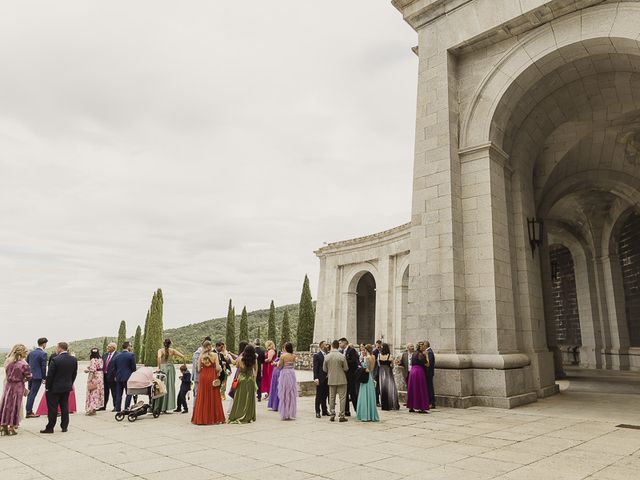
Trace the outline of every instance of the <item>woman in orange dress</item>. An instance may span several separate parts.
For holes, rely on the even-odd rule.
[[[198,360],[199,381],[198,392],[195,401],[191,422],[196,425],[212,425],[225,423],[225,418],[220,391],[220,382],[218,378],[218,374],[221,369],[219,362],[218,355],[213,352],[212,342],[206,340],[203,344],[203,351]]]

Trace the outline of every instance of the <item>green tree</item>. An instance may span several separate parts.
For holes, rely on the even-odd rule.
[[[150,314],[150,310],[148,310],[146,316],[143,335],[141,343],[142,343],[141,348],[141,355],[138,361],[144,364],[146,352],[146,341],[148,334],[149,324]]]
[[[120,323],[117,340],[117,348],[120,349],[122,345],[126,340],[127,339],[126,330],[126,323],[123,319]]]
[[[235,313],[232,304],[231,298],[229,301],[227,318],[226,327],[226,346],[229,351],[235,351],[236,346],[235,323]]]
[[[239,341],[249,341],[248,320],[248,316],[246,306],[242,310],[240,322],[239,337]]]
[[[134,340],[134,352],[137,361],[140,361],[141,357],[141,327],[138,325],[136,329]]]
[[[105,337],[103,338],[102,353],[105,353],[107,349],[108,342],[107,337]]]
[[[290,325],[289,312],[288,307],[286,307],[283,316],[281,332],[282,337],[281,338],[281,345],[287,342],[291,342],[291,336]]]
[[[299,307],[299,315],[297,333],[297,351],[307,351],[313,341],[313,336],[315,321],[315,313],[308,278],[305,274]]]
[[[153,366],[157,364],[157,351],[162,347],[163,341],[163,295],[161,289],[158,289],[156,293],[153,296],[150,311],[148,332],[145,339],[145,359],[144,364],[148,366]]]
[[[275,305],[272,299],[270,306],[269,316],[268,321],[268,325],[267,340],[272,340],[270,341],[277,342],[276,331],[276,320]]]
[[[257,328],[256,339],[261,339],[261,328],[259,325]]]

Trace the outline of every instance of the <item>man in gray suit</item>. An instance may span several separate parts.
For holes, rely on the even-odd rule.
[[[335,421],[335,411],[336,395],[340,396],[340,407],[339,422],[346,422],[345,412],[347,389],[347,378],[345,373],[348,369],[347,361],[344,355],[339,352],[339,342],[335,339],[332,343],[330,353],[326,355],[323,365],[323,371],[327,373],[329,390],[329,399],[330,421]]]

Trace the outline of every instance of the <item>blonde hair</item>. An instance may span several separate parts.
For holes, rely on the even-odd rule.
[[[265,343],[265,346],[267,350],[272,349],[276,350],[275,349],[275,343],[273,341],[269,340]]]
[[[28,353],[27,347],[23,344],[15,344],[6,358],[4,365],[6,366],[10,364],[26,358]]]

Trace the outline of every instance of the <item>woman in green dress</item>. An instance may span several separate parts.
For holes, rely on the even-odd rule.
[[[257,386],[256,381],[257,365],[257,361],[255,349],[253,345],[249,344],[245,348],[237,363],[237,367],[239,371],[237,378],[237,386],[234,391],[233,404],[227,423],[250,423],[256,421],[256,404]]]
[[[367,422],[375,422],[379,421],[379,416],[377,410],[375,388],[373,373],[375,366],[375,358],[372,345],[367,344],[366,346],[362,347],[361,352],[362,359],[361,363],[361,367],[365,369],[368,374],[368,380],[365,384],[360,382],[356,412],[358,421]]]
[[[176,374],[174,364],[174,358],[179,357],[185,365],[186,356],[171,347],[172,341],[168,338],[164,340],[164,348],[159,350],[157,356],[157,362],[158,370],[166,375],[165,383],[166,387],[166,394],[160,399],[161,403],[161,407],[160,410],[164,413],[175,410],[176,408],[176,393],[175,389],[176,379]]]

